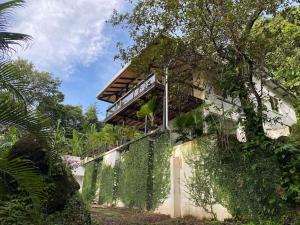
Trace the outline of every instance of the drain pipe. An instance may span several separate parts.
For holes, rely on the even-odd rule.
[[[169,112],[169,92],[168,94],[169,88],[168,79],[169,71],[169,67],[172,61],[171,59],[168,64],[165,67],[165,75],[164,84],[165,88],[164,93],[164,105],[163,112],[164,110],[163,119],[163,126],[164,130],[170,130],[169,125],[169,120],[168,116]]]

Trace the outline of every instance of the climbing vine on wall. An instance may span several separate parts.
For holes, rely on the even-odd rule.
[[[168,133],[164,133],[159,136],[155,138],[154,145],[154,154],[153,181],[153,208],[155,208],[159,206],[166,198],[170,191],[170,159],[172,152],[172,146],[170,143],[170,134]]]
[[[98,171],[97,181],[99,189],[99,203],[115,204],[117,200],[121,201],[128,207],[144,209],[154,209],[165,200],[170,190],[170,165],[169,163],[172,149],[170,145],[170,140],[169,133],[161,133],[157,135],[145,137],[129,145],[127,150],[122,152],[121,159],[116,163],[114,167],[102,163]],[[90,173],[88,169],[88,174]]]
[[[111,165],[107,165],[103,163],[100,170],[97,180],[99,181],[99,204],[107,203],[110,204],[114,204],[116,200],[115,186],[117,185],[116,183],[117,181],[116,176],[116,172],[117,166],[113,167]]]
[[[270,140],[265,139],[264,145],[259,148],[255,145],[253,147],[251,143],[241,143],[237,141],[235,136],[228,136],[218,137],[214,135],[199,138],[195,143],[192,153],[188,155],[186,160],[193,170],[192,175],[189,179],[187,184],[191,198],[197,206],[204,207],[209,212],[213,214],[212,207],[213,204],[219,203],[226,207],[233,216],[249,219],[265,219],[277,217],[284,209],[284,201],[280,181],[281,173],[277,157],[274,153],[277,144]],[[256,147],[255,152],[252,150]],[[225,147],[224,143],[227,143]]]
[[[83,199],[87,201],[91,201],[94,199],[96,191],[96,187],[97,177],[98,167],[99,161],[95,160],[95,161],[90,162],[85,165],[85,171],[83,185],[82,193]]]
[[[134,143],[130,145],[128,151],[122,153],[122,157],[120,165],[120,171],[119,192],[119,196],[121,200],[126,206],[131,207],[141,208],[141,209],[145,208],[146,200],[146,195],[147,179],[146,181],[147,173],[147,157],[149,142],[147,138],[143,138]]]

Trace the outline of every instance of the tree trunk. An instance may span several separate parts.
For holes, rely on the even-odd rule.
[[[260,113],[256,112],[255,110],[255,106],[251,101],[249,98],[249,94],[240,94],[239,96],[241,103],[242,108],[245,115],[245,120],[244,122],[246,137],[249,141],[258,136],[264,135],[263,123],[263,119]]]

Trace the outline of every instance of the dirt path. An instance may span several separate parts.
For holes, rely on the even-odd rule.
[[[192,217],[188,217],[181,219],[172,219],[168,216],[164,215],[138,211],[121,208],[113,208],[93,207],[91,210],[93,219],[97,221],[101,225],[210,225],[217,224],[216,222],[200,221]]]

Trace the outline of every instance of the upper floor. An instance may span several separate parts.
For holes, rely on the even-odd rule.
[[[159,126],[163,124],[163,104],[165,96],[165,80],[164,76],[159,75],[154,72],[147,74],[141,74],[137,73],[132,69],[131,64],[127,64],[97,96],[98,99],[112,104],[106,111],[105,122],[113,124],[121,124],[133,126],[139,129],[144,129],[145,122],[144,119],[137,116],[137,112],[140,108],[140,107],[154,96],[156,97],[157,109],[155,113],[155,125]],[[171,93],[168,98],[168,117],[170,121],[172,119],[181,112],[187,112],[199,106],[205,100],[200,97],[192,83],[185,80],[186,84],[184,88],[177,86],[182,97],[183,92],[186,100],[180,102],[180,97]],[[173,87],[174,90],[174,82],[169,82]]]

